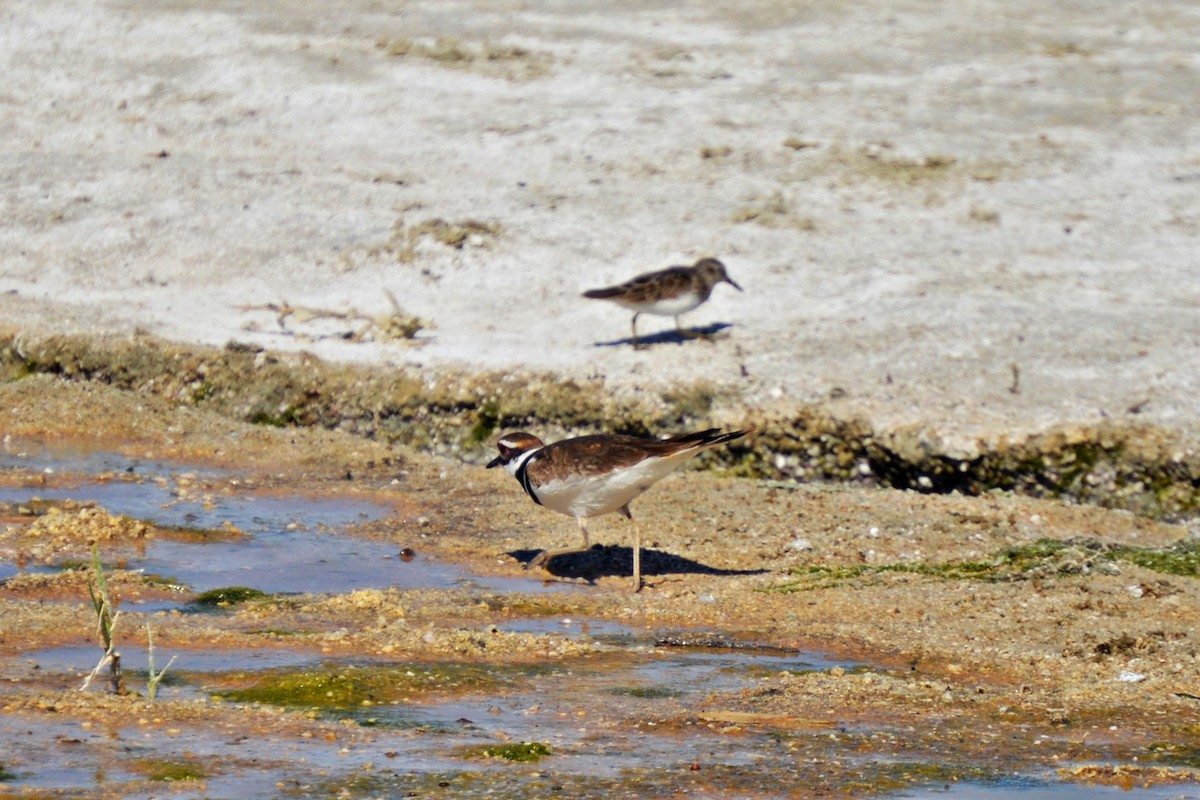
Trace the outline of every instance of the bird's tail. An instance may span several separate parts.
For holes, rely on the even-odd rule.
[[[683,443],[694,443],[698,446],[705,447],[714,446],[735,440],[751,432],[753,428],[738,431],[724,432],[717,428],[707,429],[707,430],[683,434],[668,439],[665,441]]]
[[[621,293],[620,287],[610,287],[590,290],[583,292],[583,297],[591,299],[609,299]]]

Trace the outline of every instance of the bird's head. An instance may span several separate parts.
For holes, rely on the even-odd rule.
[[[488,469],[499,466],[505,466],[510,472],[514,472],[520,464],[522,455],[534,451],[543,447],[543,441],[531,434],[523,432],[514,432],[503,435],[497,443],[499,455],[486,464]]]
[[[700,260],[695,263],[694,268],[704,277],[707,285],[714,286],[721,281],[729,284],[739,291],[744,291],[727,273],[725,265],[718,259],[709,257]]]

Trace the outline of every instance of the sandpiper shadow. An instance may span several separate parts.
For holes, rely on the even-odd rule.
[[[693,336],[681,335],[678,331],[671,329],[661,331],[647,335],[639,335],[637,341],[639,348],[648,348],[653,346],[669,344],[682,345],[689,342],[711,340],[723,338],[729,334],[719,335],[733,327],[732,323],[716,322],[702,327],[686,328]],[[598,341],[594,343],[594,347],[612,347],[633,346],[634,340],[630,337],[608,341]]]
[[[631,577],[633,573],[633,549],[627,546],[594,544],[590,550],[556,556],[544,565],[537,567],[534,571],[544,571],[558,578],[581,579],[593,583],[600,577]],[[675,574],[697,574],[727,576],[757,575],[768,573],[768,569],[722,569],[669,553],[643,548],[641,555],[641,569],[643,576],[659,576]],[[519,549],[506,554],[527,566],[541,551],[537,549]]]

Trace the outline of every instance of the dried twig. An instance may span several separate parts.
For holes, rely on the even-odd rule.
[[[112,691],[118,694],[122,693],[122,679],[119,653],[115,650],[115,627],[120,615],[119,611],[115,610],[110,597],[97,546],[92,544],[92,574],[88,584],[88,589],[97,619],[97,633],[104,648],[104,654],[97,665],[85,680],[80,690],[84,691],[105,666],[109,666]]]
[[[153,702],[156,696],[158,684],[166,672],[175,661],[176,656],[172,655],[166,666],[160,671],[156,671],[155,665],[153,635],[152,629],[148,624],[146,627],[147,636],[148,658],[148,679],[147,683],[148,697],[149,701]]]
[[[368,315],[354,309],[339,311],[293,305],[286,302],[239,307],[244,311],[268,311],[274,313],[277,326],[281,331],[290,336],[309,335],[300,333],[295,327],[323,320],[345,321],[358,324],[357,328],[345,333],[319,336],[313,338],[337,338],[356,343],[372,339],[413,341],[420,331],[428,327],[426,322],[403,311],[391,292],[384,288],[383,292],[392,306],[392,313],[376,316]],[[294,325],[290,329],[289,322]]]

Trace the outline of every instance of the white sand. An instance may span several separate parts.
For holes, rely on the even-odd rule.
[[[944,435],[1034,429],[1051,424],[1128,416],[1195,433],[1200,409],[1200,4],[1187,0],[1142,4],[1016,0],[694,4],[624,4],[415,2],[182,3],[13,0],[0,7],[0,198],[0,315],[34,332],[143,330],[176,340],[221,344],[231,339],[380,364],[546,369],[606,379],[613,391],[697,377],[740,387],[746,404],[785,407],[845,393],[834,407],[868,412],[882,425],[922,424]],[[643,352],[608,344],[628,337],[629,313],[579,292],[705,255],[721,257],[746,293],[719,286],[710,302],[684,318],[689,325],[732,324],[717,342],[664,343]],[[287,337],[257,305],[284,302],[336,311],[389,312],[385,288],[410,312],[433,322],[419,346],[310,337],[348,328],[293,321]],[[458,250],[424,236],[402,262],[394,234],[435,218],[498,225]],[[643,334],[672,329],[669,318],[642,318]]]

